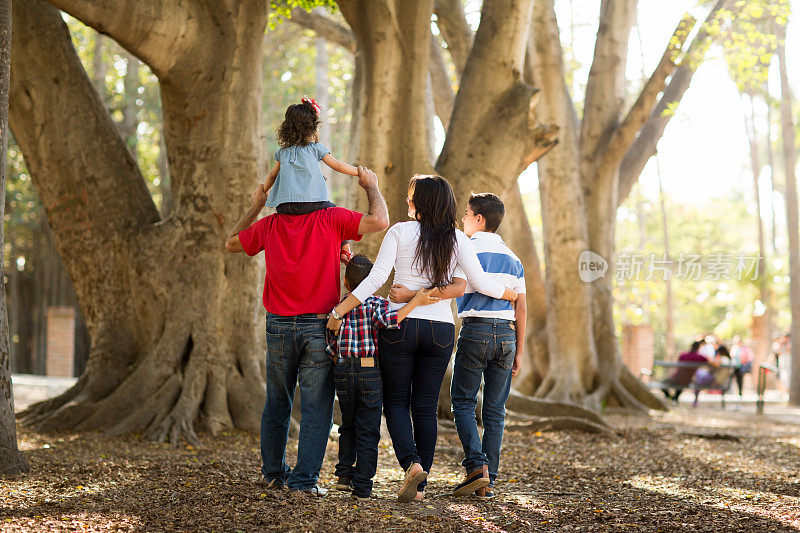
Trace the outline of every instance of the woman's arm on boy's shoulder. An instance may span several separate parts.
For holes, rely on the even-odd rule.
[[[323,157],[322,161],[332,169],[340,173],[349,175],[354,176],[358,175],[358,171],[356,167],[352,165],[342,162],[338,160],[329,153]]]

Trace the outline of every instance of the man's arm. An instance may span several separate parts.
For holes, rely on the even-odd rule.
[[[527,314],[525,293],[519,293],[515,305],[516,349],[516,353],[512,369],[512,375],[515,376],[521,371],[524,354],[525,336],[525,330]]]
[[[252,203],[249,209],[242,219],[236,224],[232,231],[231,235],[225,243],[225,247],[228,252],[235,253],[243,252],[243,248],[239,239],[238,233],[248,228],[252,225],[263,208],[267,198],[263,184],[259,184],[252,194]]]
[[[376,174],[365,167],[358,166],[358,182],[361,187],[365,189],[368,200],[368,212],[362,216],[359,224],[358,231],[360,235],[382,231],[388,227],[389,223],[388,209],[378,187],[378,180]]]
[[[399,323],[408,316],[413,309],[419,306],[429,305],[438,302],[440,298],[435,296],[432,291],[420,289],[415,294],[413,298],[401,308],[397,311],[398,319],[398,323]]]

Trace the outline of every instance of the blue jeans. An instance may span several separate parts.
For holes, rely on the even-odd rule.
[[[358,359],[339,359],[334,368],[335,385],[342,416],[342,424],[339,429],[339,462],[336,466],[336,475],[340,477],[345,476],[351,478],[353,483],[353,493],[359,496],[370,496],[376,471],[381,420],[381,375],[378,367],[362,367]]]
[[[423,469],[429,472],[432,466],[437,437],[437,412],[439,393],[445,372],[452,354],[455,334],[454,325],[450,323],[413,318],[404,320],[398,329],[381,329],[379,335],[379,353],[384,396],[384,412],[397,459],[404,470],[415,462],[420,463]],[[426,481],[418,485],[420,492],[426,485]]]
[[[321,468],[331,427],[334,391],[333,374],[333,363],[325,351],[325,320],[312,315],[281,316],[268,313],[266,325],[267,347],[266,400],[261,422],[261,437],[262,473],[267,480],[279,479],[292,489],[308,489],[315,485]],[[293,470],[285,463],[285,452],[294,395],[298,382],[301,396],[301,415],[297,463]]]
[[[457,431],[465,453],[465,458],[462,464],[469,473],[487,464],[491,483],[498,475],[500,453],[505,421],[505,406],[510,390],[513,363],[516,352],[516,334],[509,321],[488,319],[493,322],[471,322],[463,324],[458,341],[451,390],[451,397]],[[482,443],[478,430],[475,411],[482,378],[484,382],[482,416],[484,431]]]

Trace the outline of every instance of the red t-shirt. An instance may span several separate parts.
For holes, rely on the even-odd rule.
[[[327,313],[340,302],[340,247],[343,240],[359,240],[358,227],[363,214],[339,207],[317,210],[307,215],[286,215],[274,214],[261,219],[238,234],[244,251],[251,257],[265,250],[266,274],[263,295],[263,305],[268,312],[284,316],[291,316],[309,313]]]

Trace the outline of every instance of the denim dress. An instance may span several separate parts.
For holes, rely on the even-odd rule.
[[[325,146],[319,143],[311,143],[304,146],[296,145],[279,149],[275,154],[275,158],[280,164],[280,169],[274,185],[270,190],[266,205],[268,207],[276,207],[282,203],[293,202],[318,202],[328,200],[327,185],[320,168],[320,162],[326,154],[331,153]]]

